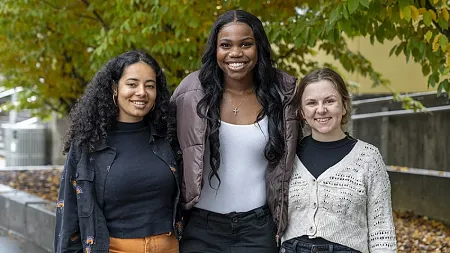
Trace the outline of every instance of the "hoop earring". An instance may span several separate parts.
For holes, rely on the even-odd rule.
[[[113,98],[113,102],[117,108],[118,106],[116,100],[117,92],[115,89],[113,92],[112,100]]]

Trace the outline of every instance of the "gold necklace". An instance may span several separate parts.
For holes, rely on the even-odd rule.
[[[239,111],[239,108],[243,103],[249,96],[253,91],[253,87],[241,101],[237,106],[234,103],[230,98],[227,98],[233,106],[235,108],[231,111],[234,113],[234,116],[238,116],[237,115]],[[228,89],[225,89],[225,91],[232,92]]]

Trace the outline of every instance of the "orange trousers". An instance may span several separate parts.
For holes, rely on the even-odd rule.
[[[118,238],[110,238],[110,247],[109,252],[112,253],[179,253],[179,246],[178,241],[174,234],[162,234],[160,235],[151,236],[143,238],[124,239]]]

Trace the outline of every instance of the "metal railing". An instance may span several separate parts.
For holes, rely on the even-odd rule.
[[[366,99],[352,101],[352,105],[356,105],[363,104],[378,102],[385,101],[389,101],[394,99],[394,96],[384,96],[386,97],[381,97]],[[401,97],[413,97],[430,95],[437,94],[437,91],[429,91],[425,92],[421,92],[413,93],[406,95],[401,95]]]
[[[428,107],[424,110],[420,111],[408,110],[397,110],[389,111],[387,106],[382,106],[379,112],[357,114],[351,115],[351,119],[354,120],[382,117],[380,129],[380,151],[385,161],[389,155],[388,150],[388,140],[387,138],[389,129],[388,128],[388,117],[393,116],[433,112],[450,110],[450,105],[442,105],[440,106]],[[391,172],[418,175],[439,177],[442,178],[450,178],[450,172],[446,171],[440,171],[421,168],[414,168],[390,165],[386,166],[387,171]],[[372,98],[352,101],[352,106],[357,106],[365,104],[381,102],[392,101],[395,96],[386,96],[384,97]],[[429,91],[427,92],[420,92],[406,95],[410,97],[428,96],[438,93],[435,91]],[[442,94],[448,96],[447,92]]]
[[[356,120],[370,118],[382,117],[391,116],[404,115],[418,113],[426,113],[440,111],[450,110],[450,105],[439,106],[429,107],[424,110],[418,111],[411,110],[409,109],[388,111],[387,108],[383,107],[381,112],[376,112],[359,114],[355,114],[351,115],[351,120]],[[372,98],[352,101],[352,106],[356,106],[360,105],[365,104],[380,102],[390,101],[394,99],[394,96],[386,96],[384,97]],[[412,97],[425,96],[430,95],[437,94],[437,91],[430,91],[426,92],[413,93],[406,96]],[[443,95],[444,94],[448,95],[444,91]],[[405,95],[401,95],[404,97]]]
[[[446,105],[444,106],[440,106],[425,108],[427,109],[422,111],[406,110],[401,110],[387,111],[377,112],[371,113],[357,114],[351,116],[351,119],[354,120],[369,118],[381,117],[390,116],[404,115],[418,113],[425,113],[430,112],[441,111],[450,110],[450,105]]]
[[[386,166],[387,171],[392,172],[396,172],[408,174],[421,175],[438,177],[445,178],[450,178],[450,172],[444,171],[431,170],[427,169],[414,168],[398,166],[397,166],[390,165]]]

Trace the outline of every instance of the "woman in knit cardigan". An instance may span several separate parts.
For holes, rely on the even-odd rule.
[[[350,114],[350,97],[344,81],[337,73],[330,69],[324,68],[312,72],[304,77],[301,82],[294,100],[298,109],[298,114],[311,129],[311,135],[305,137],[300,140],[297,147],[297,156],[289,187],[289,219],[288,226],[282,240],[281,253],[320,252],[396,252],[396,238],[392,215],[390,185],[384,162],[377,148],[370,144],[353,138],[344,132],[344,127]]]

